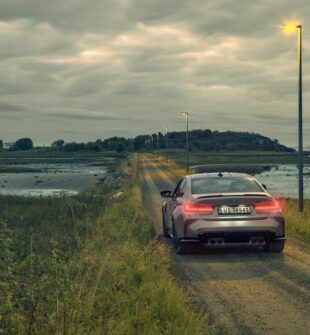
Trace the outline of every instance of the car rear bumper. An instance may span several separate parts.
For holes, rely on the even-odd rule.
[[[259,234],[268,235],[273,237],[273,239],[278,238],[282,238],[285,236],[284,221],[283,217],[268,217],[261,220],[236,220],[232,221],[222,220],[207,220],[203,219],[185,222],[184,231],[184,237],[186,238],[201,239],[205,236],[211,235],[223,236],[228,233],[237,235],[244,233],[250,235]]]

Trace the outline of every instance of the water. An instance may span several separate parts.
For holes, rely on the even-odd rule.
[[[75,195],[100,181],[106,173],[107,159],[95,157],[83,161],[69,160],[67,162],[62,159],[58,160],[54,158],[49,162],[45,161],[41,162],[37,159],[33,161],[29,160],[25,163],[21,164],[11,164],[8,166],[17,166],[38,169],[42,172],[12,173],[0,173],[0,194],[7,195],[34,196],[56,196],[64,194],[69,195]]]
[[[267,190],[273,195],[279,197],[286,197],[298,199],[298,170],[296,165],[286,164],[288,165],[281,165],[274,167],[272,167],[270,171],[263,172],[255,175],[255,176],[259,181],[267,186]],[[310,166],[304,166],[304,196],[306,199],[310,199]]]

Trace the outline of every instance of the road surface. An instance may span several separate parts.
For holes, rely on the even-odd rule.
[[[249,334],[269,334],[306,335],[310,334],[310,246],[304,243],[300,244],[290,239],[286,244],[283,254],[269,254],[259,250],[243,249],[204,249],[190,255],[176,255],[173,251],[173,273],[189,291],[192,299],[197,306],[198,310],[208,314],[208,323],[216,334],[238,335]],[[145,157],[141,161],[139,172],[143,203],[150,215],[158,233],[161,234],[162,225],[161,210],[162,199],[159,194],[160,190],[172,189],[175,184],[174,178],[158,160]],[[168,238],[165,242],[171,244]]]

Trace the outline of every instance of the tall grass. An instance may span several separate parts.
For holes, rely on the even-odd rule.
[[[204,319],[196,315],[188,305],[185,295],[177,286],[169,270],[171,263],[169,252],[166,246],[154,239],[155,233],[139,201],[139,192],[134,177],[119,180],[109,179],[99,186],[88,192],[75,197],[46,198],[0,197],[0,334],[148,334],[201,334],[206,332]],[[111,199],[111,195],[120,189],[125,193],[119,199]]]
[[[287,200],[285,204],[285,209],[284,209],[287,234],[300,239],[304,241],[310,242],[310,200],[305,200],[304,212],[300,213],[298,210],[298,202],[295,200]]]

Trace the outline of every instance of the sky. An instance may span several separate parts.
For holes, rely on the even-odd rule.
[[[36,145],[49,144],[60,137],[66,141],[88,141],[115,136],[129,137],[161,131],[167,126],[171,130],[184,130],[185,122],[180,113],[189,112],[190,129],[227,130],[257,132],[290,146],[297,146],[297,35],[285,36],[281,31],[281,24],[288,19],[295,19],[303,25],[304,145],[310,145],[310,53],[310,8],[308,0],[190,0],[52,0],[0,0],[0,137],[4,142],[13,141],[21,137],[31,137]]]

